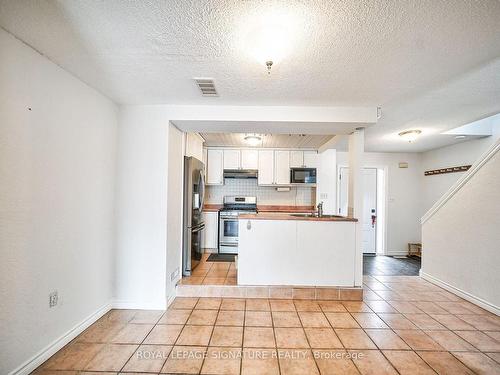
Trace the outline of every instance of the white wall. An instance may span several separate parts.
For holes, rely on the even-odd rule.
[[[77,325],[99,310],[109,308],[112,296],[113,217],[117,113],[117,108],[112,102],[4,31],[0,29],[0,258],[0,374],[7,374],[20,366]],[[55,290],[59,292],[59,305],[49,309],[49,293]]]
[[[345,123],[374,122],[376,118],[376,108],[323,107],[289,107],[206,106],[146,105],[142,106],[122,106],[120,111],[117,161],[115,294],[116,300],[115,306],[145,308],[165,308],[167,295],[171,290],[174,281],[169,282],[171,269],[181,256],[181,249],[176,250],[177,239],[168,238],[167,233],[171,215],[179,215],[178,208],[170,210],[168,204],[169,153],[169,121],[186,126],[197,120],[205,120],[220,123],[238,121],[248,124],[253,124],[257,121],[266,121],[266,126],[272,125],[278,127],[287,121],[315,122],[330,126],[338,121],[341,127],[346,127]]]
[[[124,106],[120,111],[117,176],[116,207],[116,273],[115,296],[119,306],[145,308],[164,308],[166,304],[166,294],[167,202],[168,120],[161,108],[156,106]]]
[[[456,292],[462,293],[463,297],[481,303],[491,311],[500,314],[500,273],[498,268],[500,263],[500,232],[498,227],[500,207],[499,193],[500,189],[500,151],[480,169],[432,216],[424,223],[422,228],[423,244],[422,275]]]
[[[422,170],[421,174],[422,184],[422,215],[430,209],[439,199],[457,180],[463,176],[465,172],[461,172],[444,174],[428,176],[424,176],[424,171],[456,166],[473,164],[487,149],[492,144],[500,137],[500,116],[496,115],[497,120],[494,127],[492,136],[475,140],[468,141],[422,153]]]
[[[421,228],[420,224],[421,212],[420,201],[421,191],[419,174],[421,170],[420,163],[420,155],[415,153],[376,153],[366,152],[364,155],[364,167],[373,167],[386,169],[386,182],[387,197],[386,224],[387,232],[386,251],[388,255],[407,254],[407,242],[420,242],[421,236]],[[337,166],[348,166],[348,152],[337,152]],[[409,168],[405,169],[397,167],[399,162],[408,162]]]
[[[168,130],[169,130],[168,141],[168,175],[167,198],[167,206],[168,208],[167,217],[166,278],[166,292],[167,298],[172,299],[175,295],[175,285],[181,276],[182,270],[181,266],[182,256],[183,215],[183,178],[184,154],[183,141],[186,135],[179,130],[174,125],[170,124]]]

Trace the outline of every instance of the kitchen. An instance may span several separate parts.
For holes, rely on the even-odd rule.
[[[354,287],[356,268],[356,218],[337,216],[337,179],[336,150],[331,148],[318,150],[334,136],[328,135],[279,134],[272,135],[240,133],[226,134],[202,133],[195,137],[203,143],[202,150],[195,155],[202,156],[203,164],[199,163],[195,175],[199,175],[199,181],[204,181],[204,191],[184,191],[189,200],[193,193],[198,203],[193,206],[202,208],[197,229],[203,223],[203,231],[194,236],[186,232],[184,239],[187,247],[195,249],[190,254],[185,247],[182,285],[294,286],[311,287]],[[192,162],[192,158],[186,158],[186,165]],[[185,208],[189,215],[190,202]],[[194,173],[187,171],[187,176]]]

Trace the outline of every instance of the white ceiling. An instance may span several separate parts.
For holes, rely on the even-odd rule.
[[[166,1],[88,1],[66,0],[55,1],[0,0],[0,25],[82,80],[121,104],[158,104],[356,106],[382,106],[383,116],[377,125],[366,131],[367,150],[376,151],[422,151],[454,142],[452,138],[437,136],[439,132],[500,112],[500,1],[496,0],[424,0],[402,1],[375,0],[359,2],[338,0],[294,1],[238,1],[226,0]],[[290,47],[268,76],[264,67],[249,54],[249,36],[258,35],[262,14],[284,22]],[[213,77],[220,97],[201,97],[192,77]],[[415,127],[424,130],[421,139],[410,146],[393,136],[400,131]]]
[[[260,144],[255,147],[282,148],[302,148],[317,149],[333,137],[330,135],[310,135],[288,134],[258,134],[262,140]],[[212,146],[237,147],[251,147],[244,139],[246,135],[250,134],[252,135],[255,133],[201,133],[201,135],[205,140],[205,146]]]

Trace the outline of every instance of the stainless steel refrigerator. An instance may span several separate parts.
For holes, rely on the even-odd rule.
[[[193,157],[185,157],[184,162],[184,198],[183,221],[183,275],[187,276],[191,275],[192,270],[198,265],[202,257],[202,237],[205,226],[202,213],[204,200],[205,186],[204,164],[199,160]]]

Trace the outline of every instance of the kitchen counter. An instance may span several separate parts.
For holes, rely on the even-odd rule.
[[[224,205],[216,204],[205,204],[203,207],[203,211],[206,212],[218,212],[223,206]]]
[[[258,211],[260,212],[256,214],[240,214],[237,219],[244,220],[289,220],[312,221],[317,221],[340,222],[357,222],[358,220],[354,218],[338,216],[332,217],[317,217],[297,216],[287,213],[276,213]],[[297,212],[296,210],[292,212]]]
[[[238,222],[239,243],[238,248],[238,285],[283,285],[352,287],[357,286],[355,278],[356,272],[362,265],[362,256],[356,253],[356,231],[359,225],[357,219],[342,217],[302,217],[284,213],[261,213],[255,214],[240,214]]]

